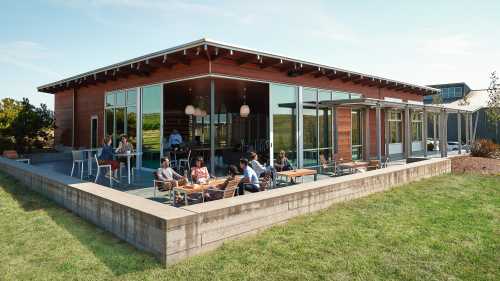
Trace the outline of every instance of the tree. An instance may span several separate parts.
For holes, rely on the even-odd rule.
[[[17,101],[9,98],[7,98],[0,101],[0,149],[4,150],[13,148],[20,152],[30,151],[34,147],[41,148],[49,141],[50,133],[54,126],[53,112],[47,108],[46,104],[41,104],[39,108],[30,104],[29,100],[25,98],[21,101]]]
[[[489,121],[495,124],[499,121],[500,121],[500,84],[498,83],[499,79],[498,75],[497,75],[496,71],[495,71],[491,73],[490,78],[490,84],[487,91],[488,91],[489,98],[488,102],[488,106],[486,110]]]

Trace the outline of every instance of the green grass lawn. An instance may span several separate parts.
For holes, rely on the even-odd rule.
[[[0,174],[0,280],[159,280],[337,280],[500,280],[500,177],[457,175],[440,176],[358,200],[338,205],[319,213],[294,219],[287,224],[274,227],[258,235],[227,243],[216,251],[190,259],[165,269],[153,257],[139,251],[41,197],[28,191],[16,182]]]

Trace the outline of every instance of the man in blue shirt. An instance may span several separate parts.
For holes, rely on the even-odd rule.
[[[260,191],[259,179],[256,173],[249,165],[248,159],[242,158],[244,159],[240,159],[240,167],[243,171],[243,177],[238,186],[238,193],[239,195],[243,195],[245,190],[252,192],[256,192]]]
[[[169,138],[167,146],[168,149],[176,147],[178,148],[183,142],[182,136],[180,134],[175,128],[170,135]]]

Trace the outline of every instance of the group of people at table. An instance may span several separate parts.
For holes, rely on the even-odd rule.
[[[292,170],[293,168],[284,151],[280,151],[274,166],[264,166],[259,162],[257,153],[253,152],[250,153],[250,160],[242,157],[239,161],[239,167],[243,173],[238,185],[237,195],[243,195],[245,190],[251,192],[256,192],[260,191],[260,178],[267,174],[271,174],[275,172]],[[127,160],[122,157],[115,158],[115,154],[122,154],[134,151],[134,147],[129,141],[127,135],[122,135],[118,146],[115,150],[112,144],[113,140],[111,136],[105,137],[101,153],[97,159],[103,164],[111,166],[112,172],[110,176],[116,178],[120,163]],[[171,163],[169,157],[163,157],[160,162],[160,167],[156,172],[156,178],[160,181],[166,183],[174,187],[178,187],[180,183],[187,182],[186,176],[181,175],[171,167]],[[202,156],[195,157],[195,164],[190,170],[191,179],[194,184],[209,184],[211,177],[205,164]],[[239,173],[238,167],[234,165],[229,165],[227,173],[227,177],[225,181],[212,187],[219,190],[224,190],[230,181],[235,179]],[[171,148],[182,144],[182,138],[176,130],[170,135],[168,143]],[[208,192],[205,194],[206,200],[214,200],[218,193],[212,193]],[[160,191],[165,188],[159,186]]]
[[[242,157],[239,161],[239,167],[242,172],[242,176],[239,180],[236,195],[243,195],[245,191],[252,192],[256,192],[260,191],[261,177],[267,174],[271,174],[275,171],[282,171],[291,170],[292,167],[284,151],[281,151],[274,167],[262,165],[258,160],[258,155],[254,152],[250,153],[250,160]],[[175,171],[170,165],[170,160],[167,156],[161,159],[161,167],[156,171],[156,176],[159,181],[166,183],[170,186],[174,187],[178,187],[182,184],[186,183],[188,179]],[[210,192],[214,190],[225,190],[229,183],[237,178],[240,170],[234,165],[229,165],[227,173],[227,178],[222,182],[218,183],[206,190],[203,195],[205,201],[220,199],[222,193],[216,192]],[[195,164],[191,169],[191,179],[194,184],[199,184],[210,185],[210,181],[211,177],[206,166],[205,166],[203,157],[199,156],[195,159]],[[160,191],[165,191],[167,188],[160,186]]]
[[[113,140],[111,136],[105,136],[100,156],[98,154],[98,159],[100,163],[106,165],[110,165],[112,172],[110,176],[117,180],[117,172],[120,167],[120,163],[127,161],[126,157],[120,157],[116,158],[114,154],[122,154],[134,152],[134,147],[129,141],[127,135],[122,135],[118,146],[115,150],[112,144]]]

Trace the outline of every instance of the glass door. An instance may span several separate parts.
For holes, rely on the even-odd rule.
[[[363,154],[362,131],[362,121],[361,110],[352,110],[351,115],[351,142],[352,156],[352,160],[357,160],[361,159]]]
[[[98,135],[98,117],[96,116],[92,116],[91,119],[91,127],[90,131],[91,133],[90,148],[96,148],[99,146]]]
[[[270,163],[274,163],[281,151],[283,151],[293,166],[297,167],[297,87],[277,84],[271,84],[269,94],[270,101],[269,106],[270,138]]]
[[[155,169],[159,167],[160,162],[160,158],[162,154],[162,112],[163,114],[162,105],[163,85],[155,85],[142,88],[142,97],[141,101],[142,109],[141,108],[142,118],[141,122],[142,130],[142,162],[142,167],[146,168]]]

